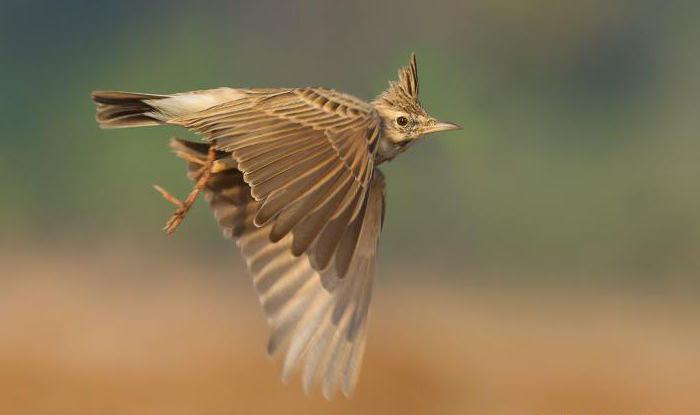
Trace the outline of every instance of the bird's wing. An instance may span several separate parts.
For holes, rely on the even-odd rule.
[[[231,153],[250,188],[252,196],[261,203],[255,214],[254,224],[258,226],[271,225],[269,239],[273,242],[281,241],[289,234],[293,235],[289,248],[295,257],[307,252],[312,268],[339,279],[347,274],[357,244],[358,230],[349,226],[358,216],[366,199],[374,167],[374,154],[377,148],[381,121],[372,107],[356,98],[327,89],[317,88],[298,88],[294,89],[270,89],[242,90],[246,96],[187,116],[173,119],[170,123],[183,126],[200,133],[218,150]],[[334,284],[333,277],[323,281]]]
[[[241,172],[234,167],[210,175],[206,188],[206,194],[215,216],[225,235],[235,240],[240,248],[254,279],[254,284],[272,330],[268,345],[268,354],[284,351],[283,379],[287,379],[300,366],[304,388],[307,392],[319,381],[325,397],[330,398],[339,387],[347,397],[353,392],[359,372],[366,336],[367,316],[374,274],[376,250],[384,215],[384,177],[378,169],[374,170],[359,212],[348,226],[353,237],[344,237],[341,243],[355,245],[346,278],[335,279],[330,289],[322,284],[322,274],[314,268],[309,253],[296,256],[292,253],[293,235],[289,233],[276,242],[270,242],[270,234],[274,228],[274,222],[258,226],[253,222],[262,202],[253,198]],[[180,157],[188,161],[191,179],[198,179],[208,151],[207,145],[173,139],[171,146]],[[226,153],[220,152],[216,157],[227,157]]]

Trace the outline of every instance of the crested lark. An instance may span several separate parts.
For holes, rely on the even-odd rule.
[[[159,190],[179,207],[166,228],[172,233],[200,191],[204,191],[223,233],[237,243],[245,259],[272,331],[266,350],[271,354],[284,349],[283,379],[287,379],[299,365],[302,369],[302,383],[306,392],[319,382],[324,396],[330,398],[338,388],[349,397],[356,384],[366,338],[368,309],[374,274],[376,252],[384,215],[384,177],[376,166],[397,156],[425,134],[459,128],[456,124],[440,122],[428,115],[418,100],[417,62],[413,54],[408,66],[399,70],[399,79],[369,104],[345,93],[323,88],[291,88],[257,89],[221,88],[166,95],[97,91],[92,94],[97,107],[97,121],[103,129],[168,124],[181,126],[201,134],[205,144],[173,139],[170,144],[176,154],[188,163],[189,177],[198,183],[184,203]]]

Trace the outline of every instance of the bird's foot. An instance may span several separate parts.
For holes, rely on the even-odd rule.
[[[184,201],[180,200],[158,185],[154,185],[154,188],[168,201],[178,207],[166,223],[163,229],[168,235],[172,234],[182,222],[199,195],[204,188],[212,173],[214,173],[216,158],[216,152],[213,147],[209,149],[207,157],[197,175],[197,179],[195,185]],[[201,160],[195,159],[189,161],[195,162],[201,164]]]

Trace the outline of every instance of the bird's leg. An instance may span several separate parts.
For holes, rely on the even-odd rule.
[[[165,199],[179,208],[183,206],[183,202],[171,194],[159,185],[153,185],[154,189],[160,193]]]
[[[216,160],[216,150],[210,146],[207,157],[203,164],[201,159],[193,158],[187,161],[203,165],[196,174],[198,178],[193,189],[188,195],[184,201],[181,201],[172,195],[160,186],[154,185],[154,188],[167,200],[176,206],[177,208],[165,225],[163,229],[169,235],[173,233],[180,224],[196,200],[199,194],[205,187],[212,173],[212,167]]]

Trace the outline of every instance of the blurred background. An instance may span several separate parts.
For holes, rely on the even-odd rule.
[[[700,97],[700,8],[695,2],[646,0],[583,1],[447,0],[387,2],[267,1],[4,1],[0,7],[0,236],[0,412],[5,414],[380,413],[388,412],[457,414],[698,413],[700,376],[700,152],[698,104]],[[190,134],[170,128],[99,131],[89,91],[103,89],[164,93],[216,87],[327,86],[370,100],[386,86],[414,50],[418,57],[422,103],[434,116],[461,124],[465,130],[431,137],[382,169],[388,180],[387,210],[365,362],[355,398],[328,403],[316,396],[304,397],[297,378],[287,386],[278,381],[279,363],[265,358],[266,326],[245,269],[234,247],[222,238],[204,202],[200,202],[172,238],[159,230],[173,209],[150,186],[156,183],[181,196],[191,189],[181,162],[168,152],[167,137]]]

